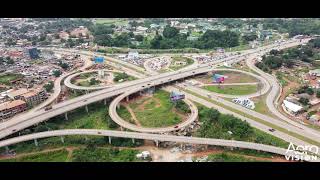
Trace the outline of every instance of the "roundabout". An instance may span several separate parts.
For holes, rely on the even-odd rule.
[[[113,70],[104,69],[100,70],[92,70],[80,72],[73,74],[69,76],[65,79],[64,83],[68,88],[78,90],[98,90],[112,87],[116,85],[117,83],[121,83],[120,81],[116,82],[113,82],[115,78],[113,77],[117,75],[117,74],[124,73],[124,71],[117,70]],[[104,75],[107,73],[106,79],[108,82],[109,80],[108,85],[98,86],[86,86],[75,84],[72,81],[78,77],[82,76],[87,77],[84,75],[89,74],[100,74],[102,71]],[[129,73],[125,72],[125,73],[129,75],[132,79],[137,78],[134,74]]]

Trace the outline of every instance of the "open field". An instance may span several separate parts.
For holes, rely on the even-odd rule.
[[[131,149],[122,149],[111,147],[92,147],[74,147],[54,149],[31,153],[25,153],[20,155],[16,157],[1,159],[0,162],[127,162],[140,161],[136,158],[136,154],[140,151]]]
[[[100,24],[111,25],[111,24],[118,25],[125,25],[129,22],[127,20],[121,19],[97,19],[96,22],[96,24]]]
[[[185,114],[174,107],[174,104],[170,101],[170,97],[169,93],[162,90],[158,90],[152,97],[143,96],[145,97],[139,97],[130,101],[128,105],[131,108],[137,119],[141,124],[141,126],[148,127],[164,127],[174,125],[179,123],[185,118]],[[121,109],[118,112],[119,116],[126,118],[127,121],[132,122],[132,117],[128,119],[128,114],[127,110]]]
[[[58,150],[45,152],[43,152],[33,153],[29,155],[26,155],[20,156],[16,158],[4,159],[0,160],[0,162],[66,162],[67,160],[68,154],[69,154],[67,150],[63,149]]]
[[[216,154],[212,154],[208,155],[208,157],[207,161],[210,162],[269,162],[266,160],[259,160],[253,157],[248,157],[236,154],[230,153],[218,153]]]
[[[199,76],[196,78],[195,79],[206,84],[211,83],[212,83],[212,78],[213,74],[219,74],[226,76],[228,76],[227,77],[224,82],[225,83],[245,83],[258,82],[258,78],[257,80],[256,78],[246,74],[238,72],[224,71],[214,71],[212,75],[211,73],[209,73],[205,75]]]
[[[236,95],[246,95],[256,93],[258,89],[257,85],[230,85],[226,86],[220,85],[222,86],[204,86],[203,88],[212,92],[223,94]]]
[[[23,77],[23,75],[15,74],[3,74],[5,75],[0,75],[0,84],[11,85],[11,81],[18,79]]]

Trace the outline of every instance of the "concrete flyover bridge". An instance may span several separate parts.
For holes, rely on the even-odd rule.
[[[67,120],[67,113],[70,111],[80,107],[86,107],[87,111],[87,105],[98,101],[102,101],[109,98],[114,97],[118,95],[129,91],[133,89],[140,88],[136,91],[141,90],[158,85],[164,84],[172,82],[195,75],[204,73],[212,70],[212,67],[204,66],[199,66],[199,67],[186,70],[182,70],[177,72],[170,72],[161,74],[132,81],[125,82],[113,87],[97,91],[92,92],[88,94],[77,97],[70,100],[65,101],[52,106],[52,109],[48,111],[42,110],[37,111],[24,116],[19,116],[14,118],[9,121],[0,124],[0,138],[2,138],[26,128],[38,123],[45,121],[52,117],[54,117],[61,114],[65,114]]]
[[[64,130],[60,130],[48,131],[26,135],[13,138],[1,141],[0,142],[0,147],[4,147],[27,141],[34,140],[51,137],[67,136],[74,135],[81,135],[104,136],[109,137],[109,141],[111,144],[111,137],[116,137],[138,139],[153,140],[158,146],[159,142],[173,142],[191,144],[212,145],[217,146],[228,147],[232,147],[262,151],[282,155],[296,155],[292,152],[285,153],[287,150],[285,149],[269,145],[260,144],[256,143],[239,141],[232,140],[214,139],[209,138],[189,137],[183,136],[165,135],[145,133],[132,132],[122,131],[106,130],[90,129],[66,129]],[[319,162],[319,160],[309,160],[311,161],[315,161]]]
[[[184,121],[179,124],[174,125],[172,126],[159,128],[155,128],[143,127],[135,125],[124,120],[118,115],[116,110],[119,106],[119,104],[123,99],[127,97],[127,101],[128,99],[130,94],[132,94],[140,91],[141,89],[142,88],[137,88],[122,94],[114,99],[111,103],[109,107],[109,114],[112,120],[119,125],[124,128],[135,131],[139,132],[152,133],[161,133],[175,131],[183,128],[188,126],[189,125],[193,122],[197,120],[198,116],[198,110],[197,108],[190,100],[184,99],[184,101],[189,107],[191,111],[191,113],[187,120]]]

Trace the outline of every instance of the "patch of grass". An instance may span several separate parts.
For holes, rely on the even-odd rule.
[[[280,72],[276,72],[276,77],[280,83],[282,87],[284,87],[288,85],[288,83],[284,78],[284,74]]]
[[[174,125],[179,123],[183,120],[182,119],[176,112],[176,111],[180,112],[174,107],[174,105],[170,100],[170,96],[168,92],[161,90],[157,90],[154,94],[152,98],[148,98],[144,97],[134,101],[129,104],[130,108],[132,109],[142,126],[149,127],[164,127]]]
[[[42,152],[35,154],[23,156],[17,158],[13,158],[0,160],[0,162],[65,162],[67,161],[68,151],[64,149],[59,150],[47,152]]]
[[[257,92],[258,88],[257,85],[229,85],[223,86],[225,85],[218,86],[219,85],[215,86],[204,86],[203,88],[212,92],[220,93],[221,94],[238,95],[244,95],[251,94]]]
[[[90,81],[82,81],[76,84],[79,86],[88,87],[90,87],[91,86],[89,82]]]
[[[83,108],[79,108],[75,110],[68,114],[68,120],[65,120],[63,116],[61,117],[62,116],[55,117],[50,120],[50,123],[54,123],[58,125],[60,130],[61,129],[109,129],[108,126],[109,118],[110,118],[108,114],[108,106],[107,106],[102,103],[96,103],[88,105],[88,108],[89,112],[88,114],[83,106]]]
[[[130,81],[138,79],[132,76],[127,75],[126,73],[122,73],[114,72],[114,82],[116,83],[120,83],[126,81]],[[121,79],[124,80],[120,82]]]
[[[134,123],[134,120],[133,120],[131,115],[129,111],[128,112],[127,108],[121,105],[120,104],[120,108],[117,109],[117,112],[120,117],[125,120],[128,120],[128,122],[133,123]]]
[[[128,24],[128,21],[123,19],[97,19],[96,22],[96,24],[104,24],[106,25],[111,24],[109,25],[113,24],[117,26],[120,25],[124,25]]]
[[[217,154],[210,154],[207,161],[212,162],[267,162],[265,161],[261,161],[254,158],[244,157],[244,156],[228,153],[219,153]]]
[[[223,152],[229,152],[234,154],[238,154],[252,156],[266,158],[271,158],[276,155],[271,153],[260,151],[249,149],[234,149],[232,150],[226,150]]]
[[[194,60],[190,58],[179,56],[173,56],[172,59],[171,63],[169,67],[170,69],[177,70],[185,67],[190,65],[194,63]],[[175,65],[174,66],[175,62],[180,62],[178,61],[183,62],[187,63],[184,65]]]
[[[138,150],[126,149],[119,150],[118,148],[84,148],[82,149],[74,150],[72,160],[74,162],[131,162],[140,161],[136,158],[136,154],[140,152]]]
[[[12,85],[11,82],[11,81],[16,80],[23,77],[23,75],[17,74],[3,74],[5,75],[0,75],[0,84],[11,85]]]

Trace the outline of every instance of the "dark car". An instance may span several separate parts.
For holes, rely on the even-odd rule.
[[[276,130],[272,128],[268,130],[271,132],[274,132]]]
[[[53,106],[47,106],[49,107],[45,107],[45,111],[47,111],[53,108],[51,107]]]
[[[178,128],[180,126],[176,126],[173,128]]]

